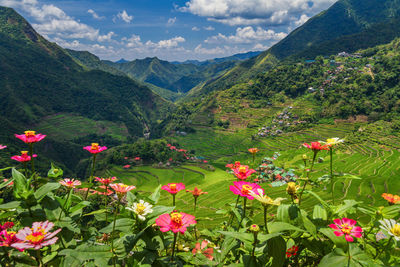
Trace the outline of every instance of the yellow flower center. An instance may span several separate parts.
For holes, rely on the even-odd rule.
[[[250,194],[249,193],[253,188],[251,186],[247,185],[243,185],[242,188],[241,193],[246,195]]]
[[[246,171],[246,167],[242,166],[239,167],[239,172],[241,173],[245,173]]]
[[[32,137],[36,135],[36,132],[34,131],[29,131],[31,130],[27,131],[24,132],[26,137]]]
[[[144,211],[146,207],[142,204],[140,203],[139,202],[136,206],[136,211],[138,214],[142,214]]]
[[[169,216],[171,216],[171,221],[172,221],[177,224],[182,224],[182,215],[180,213],[174,212],[176,213],[173,213]]]
[[[172,190],[176,190],[176,184],[170,184],[170,189]]]
[[[28,151],[21,151],[21,155],[27,155],[28,153]]]
[[[345,234],[349,235],[350,234],[353,227],[351,227],[347,224],[342,224],[341,227],[342,228],[341,231]]]
[[[40,228],[35,232],[33,228],[31,228],[32,232],[30,235],[26,236],[26,240],[32,243],[40,243],[45,237],[46,232],[42,229]]]
[[[91,150],[98,150],[99,148],[99,144],[97,143],[92,143],[91,146]]]
[[[400,237],[400,224],[396,224],[393,226],[394,227],[390,229],[390,232],[397,237]]]

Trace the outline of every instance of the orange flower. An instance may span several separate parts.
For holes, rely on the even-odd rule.
[[[258,148],[251,148],[247,150],[249,151],[249,152],[254,155],[255,154],[260,151],[259,150]]]
[[[323,150],[329,150],[329,146],[327,145],[323,145],[319,142],[311,142],[311,145],[307,143],[304,143],[303,146],[310,149],[315,152],[317,152]]]
[[[384,193],[383,192],[382,197],[389,202],[389,204],[393,205],[394,204],[400,204],[400,196],[386,193]]]
[[[118,196],[121,197],[127,193],[128,192],[136,188],[135,186],[129,186],[125,184],[121,183],[116,183],[118,184],[110,184],[110,187],[115,190]]]
[[[196,198],[201,195],[204,194],[208,194],[208,192],[205,192],[200,189],[199,190],[196,186],[194,189],[195,190],[186,190],[186,192],[191,192],[194,197]]]

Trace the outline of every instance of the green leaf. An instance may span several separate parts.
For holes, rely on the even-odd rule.
[[[342,236],[339,237],[334,234],[334,230],[331,228],[327,228],[328,227],[324,228],[320,228],[318,231],[320,232],[330,239],[336,246],[344,248],[347,244],[347,243],[344,237]]]
[[[311,194],[311,195],[319,201],[328,212],[331,212],[331,206],[326,202],[318,195],[312,191],[305,190],[304,192],[307,193]]]
[[[397,217],[400,212],[400,205],[391,205],[393,206],[389,206],[382,209],[382,216],[387,219],[391,219]]]
[[[83,201],[79,203],[69,209],[70,215],[72,217],[81,213],[83,208],[89,206],[91,203],[88,201]]]
[[[74,249],[65,249],[59,252],[59,255],[65,256],[64,266],[68,267],[75,266],[79,266],[83,265],[86,261],[90,260],[94,260],[97,266],[107,266],[108,261],[110,260],[113,254],[112,254],[110,246],[106,245],[95,245],[83,244]]]
[[[315,237],[316,237],[317,234],[316,227],[307,216],[307,212],[303,210],[301,210],[301,214],[304,227],[307,231]]]
[[[273,223],[269,223],[268,226],[269,233],[274,233],[286,231],[297,231],[304,232],[304,230],[292,225],[288,223],[282,222],[271,222]]]
[[[160,197],[160,195],[161,185],[159,185],[152,194],[149,198],[156,204],[157,204]]]
[[[84,216],[88,216],[92,215],[105,213],[107,211],[104,209],[99,209],[101,210],[97,210],[83,215]]]
[[[120,218],[122,219],[117,219],[115,223],[115,229],[116,231],[120,231],[126,233],[130,233],[131,231],[131,229],[135,222],[133,219],[125,218]],[[110,224],[99,231],[99,232],[104,233],[111,233],[113,228],[113,223],[115,222],[111,222]]]
[[[354,200],[352,200],[346,199],[345,201],[344,199],[344,204],[337,206],[336,211],[335,209],[334,214],[338,214],[341,217],[345,216],[348,213],[354,213],[355,211],[355,207],[353,207],[363,202],[358,202]]]
[[[14,193],[17,198],[19,198],[21,194],[22,194],[28,190],[27,185],[28,187],[28,182],[24,175],[18,171],[14,168],[12,168],[12,175],[14,182]]]
[[[15,209],[20,207],[21,203],[20,201],[13,201],[11,202],[10,202],[0,205],[0,210],[4,210]]]
[[[249,233],[232,232],[224,231],[217,231],[220,233],[226,236],[232,237],[241,241],[245,243],[253,243],[254,241],[254,235]]]
[[[234,250],[232,249],[239,246],[239,243],[237,239],[229,236],[226,236],[223,243],[221,247],[221,252],[220,254],[216,254],[216,256],[218,260],[218,262],[222,263],[230,251]]]
[[[269,257],[273,257],[272,264],[272,266],[276,267],[280,267],[284,265],[286,256],[286,243],[284,239],[280,236],[268,240],[267,245],[267,252]]]
[[[134,202],[136,202],[136,198],[137,199],[135,195],[130,191],[128,191],[126,195],[126,199],[128,203],[129,206],[133,205]]]
[[[352,267],[375,266],[379,266],[373,262],[371,258],[370,258],[355,244],[350,244],[350,260],[349,255],[339,248],[334,249],[334,251],[324,256],[319,265],[321,267],[333,267],[344,266]]]
[[[49,193],[54,190],[58,189],[61,185],[58,183],[47,183],[39,188],[34,194],[35,198],[40,202],[43,198],[44,197]]]
[[[12,179],[8,179],[10,180],[4,182],[0,184],[0,190],[5,187],[11,184],[14,180],[13,177]]]
[[[147,216],[148,220],[147,225],[151,225],[155,223],[156,218],[162,214],[169,213],[167,214],[171,213],[174,209],[174,207],[164,206],[156,206],[152,208],[153,210],[153,212]]]
[[[63,174],[63,170],[60,168],[56,166],[52,163],[51,164],[51,168],[48,172],[47,176],[53,178],[61,177]]]
[[[327,211],[320,205],[316,205],[314,206],[313,215],[313,219],[316,220],[321,220],[326,221],[327,219]]]

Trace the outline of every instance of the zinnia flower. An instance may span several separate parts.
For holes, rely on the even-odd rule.
[[[252,154],[255,154],[259,152],[259,149],[257,148],[251,148],[247,150]]]
[[[159,216],[156,220],[156,224],[160,227],[160,231],[164,232],[171,231],[174,233],[178,233],[179,232],[183,234],[186,232],[188,226],[192,225],[197,223],[194,216],[184,213],[174,212],[170,214],[163,214]]]
[[[58,182],[62,185],[70,188],[75,188],[77,186],[81,185],[81,182],[78,180],[66,178]]]
[[[8,187],[12,187],[14,183],[13,181],[6,186]],[[7,182],[10,180],[5,178],[4,177],[3,182]]]
[[[396,241],[400,241],[400,224],[398,223],[393,219],[387,220],[389,219],[386,219],[378,221],[382,224],[381,225],[380,228],[387,231],[389,235],[393,236],[396,240]]]
[[[200,189],[199,190],[196,186],[194,189],[195,190],[186,190],[186,192],[191,192],[193,196],[193,197],[197,198],[199,196],[203,194],[208,194],[208,192],[205,192]]]
[[[15,137],[21,140],[26,143],[30,144],[35,143],[40,141],[46,137],[46,135],[40,134],[36,134],[36,132],[34,131],[28,130],[30,131],[25,131],[24,134],[18,135],[19,134],[15,134]]]
[[[51,245],[55,243],[59,238],[54,236],[61,231],[61,228],[53,232],[50,232],[54,225],[52,222],[47,221],[43,222],[33,222],[32,228],[26,227],[18,231],[16,235],[17,238],[23,242],[19,243],[15,243],[10,246],[19,249],[26,249],[33,248],[37,250],[45,246]]]
[[[135,157],[134,160],[137,161],[141,160],[141,158],[139,157]]]
[[[298,248],[300,247],[293,245],[291,248],[287,249],[286,253],[286,257],[289,258],[296,255],[298,251]]]
[[[295,182],[290,182],[287,184],[287,188],[286,190],[288,194],[294,197],[296,197],[297,190],[301,187],[298,184],[297,186]]]
[[[315,152],[317,152],[323,150],[329,150],[329,146],[327,145],[323,145],[319,142],[312,142],[311,145],[307,143],[304,143],[303,146],[310,149]]]
[[[396,204],[400,204],[400,196],[386,193],[383,193],[382,196],[384,199],[388,201],[390,205]]]
[[[167,191],[171,194],[174,195],[178,193],[180,191],[185,189],[185,185],[182,183],[170,183],[168,184],[163,186],[160,188]]]
[[[14,244],[22,242],[16,237],[16,232],[12,231],[3,230],[1,231],[0,232],[0,247],[9,247],[13,245]],[[19,251],[23,251],[25,249],[18,249]]]
[[[142,200],[140,200],[139,203],[133,203],[133,205],[134,206],[125,208],[137,214],[138,218],[143,221],[146,219],[145,216],[153,212],[152,207],[152,205]]]
[[[13,222],[5,222],[2,226],[0,223],[0,231],[6,230],[11,228],[15,225],[14,224]]]
[[[247,199],[251,200],[255,198],[251,195],[250,194],[251,191],[258,192],[258,189],[262,190],[263,193],[263,190],[258,184],[254,183],[247,182],[241,181],[234,181],[233,184],[235,184],[230,186],[230,190],[235,194],[244,197],[249,198]]]
[[[240,165],[240,166],[234,169],[233,170],[234,174],[237,178],[241,180],[245,180],[252,174],[256,172],[254,169],[248,169],[250,168],[246,165]]]
[[[123,168],[126,169],[130,168],[132,166],[128,164],[126,165],[124,165]]]
[[[264,206],[274,205],[278,206],[280,205],[282,200],[285,200],[285,198],[277,198],[274,200],[263,193],[265,191],[260,188],[258,188],[256,194],[254,191],[250,191],[249,194],[257,200]]]
[[[110,184],[116,180],[118,179],[115,177],[103,178],[95,177],[95,180],[106,186],[110,185]]]
[[[360,238],[362,237],[362,233],[363,231],[361,227],[355,226],[357,222],[354,220],[346,218],[341,218],[343,219],[337,219],[333,220],[335,224],[331,224],[328,226],[337,231],[333,231],[336,236],[340,236],[345,235],[345,239],[349,242],[353,242],[354,241],[353,237]]]
[[[335,138],[330,138],[325,141],[327,142],[321,141],[319,142],[323,143],[328,146],[331,147],[344,142],[344,140],[343,139]]]
[[[210,260],[213,260],[213,248],[207,248],[208,244],[208,242],[207,240],[203,240],[200,244],[200,242],[196,243],[195,247],[192,251],[193,256],[195,256],[197,254],[202,254]]]
[[[102,186],[97,187],[100,188],[104,190],[104,191],[91,190],[91,194],[92,193],[100,195],[105,195],[109,196],[109,195],[113,194],[113,190],[112,192],[111,190],[107,188],[107,192],[106,190],[106,186],[102,185]]]
[[[97,143],[92,143],[91,146],[87,146],[82,148],[88,151],[93,154],[96,154],[101,152],[107,149],[107,147],[105,146],[99,146],[99,144]]]
[[[31,158],[31,156],[28,155],[28,151],[21,151],[21,156],[17,155],[16,156],[12,156],[11,159],[24,163],[29,161],[33,158],[32,157],[37,157],[36,153],[35,155],[34,153]]]
[[[136,188],[135,186],[129,186],[125,184],[121,183],[116,183],[118,184],[110,184],[110,187],[115,190],[118,196],[121,197],[127,193],[128,192]]]
[[[0,145],[0,150],[7,148],[7,146],[5,145]]]

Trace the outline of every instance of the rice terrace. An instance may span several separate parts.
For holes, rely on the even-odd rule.
[[[200,266],[339,267],[400,266],[400,3],[396,0],[285,0],[275,1],[257,0],[107,1],[0,0],[0,255],[0,266]]]

